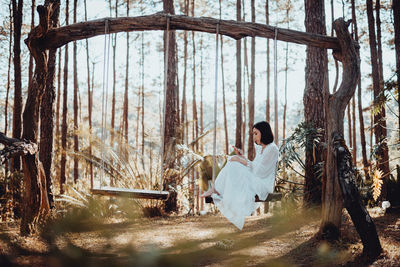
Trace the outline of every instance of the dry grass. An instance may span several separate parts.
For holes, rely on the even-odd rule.
[[[271,215],[271,214],[249,217],[242,232],[238,230],[220,215],[192,216],[174,216],[167,218],[154,218],[150,219],[138,218],[127,221],[115,217],[102,220],[89,220],[77,222],[81,227],[76,228],[69,223],[69,230],[59,232],[53,239],[36,236],[24,238],[19,236],[17,224],[1,224],[0,265],[10,264],[24,266],[136,266],[370,266],[400,266],[400,223],[399,214],[381,214],[376,210],[370,210],[378,230],[382,246],[385,251],[380,258],[372,262],[362,256],[362,245],[350,220],[344,215],[341,240],[333,245],[317,240],[316,236],[320,222],[317,215],[309,213],[297,213],[290,216]],[[63,224],[52,224],[52,232]]]

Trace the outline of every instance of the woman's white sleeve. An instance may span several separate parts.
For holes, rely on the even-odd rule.
[[[271,146],[268,150],[263,152],[261,160],[258,162],[257,166],[252,166],[255,175],[260,177],[264,177],[271,173],[271,172],[275,172],[276,166],[279,156],[279,151],[275,146]]]

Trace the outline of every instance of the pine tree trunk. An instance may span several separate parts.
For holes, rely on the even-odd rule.
[[[31,82],[33,73],[33,58],[31,54],[29,57],[28,74],[28,87]],[[34,27],[34,23],[35,24],[34,20],[35,16],[34,17],[35,11],[35,0],[32,0],[31,9],[31,31]]]
[[[176,79],[177,75],[176,70],[176,35],[174,30],[169,30],[168,57],[168,67],[166,97],[165,123],[164,138],[164,156],[163,163],[166,168],[173,168],[175,165],[175,149],[178,124],[177,102],[176,99],[178,93],[178,89],[176,85]],[[175,192],[170,192],[170,195],[168,199],[165,203],[165,212],[177,211],[178,207],[177,202],[177,196]],[[174,14],[174,9],[173,0],[163,0],[164,13]],[[176,177],[172,176],[166,177],[163,180],[163,185],[164,189],[168,189],[168,186],[176,187]],[[167,33],[165,30],[164,37],[164,52],[166,52],[167,44]]]
[[[238,149],[242,147],[242,129],[241,131],[242,125],[242,114],[241,83],[242,83],[241,78],[241,40],[239,39],[240,40],[236,40],[236,128],[235,141],[235,145]],[[237,0],[236,8],[237,16],[237,21],[241,21],[241,1]]]
[[[55,110],[56,116],[56,130],[55,137],[56,135],[55,142],[55,146],[58,151],[60,147],[60,106],[61,86],[61,72],[62,58],[61,49],[62,51],[61,47],[58,51],[58,64],[57,83],[57,89],[56,108],[56,112]]]
[[[325,87],[324,96],[326,107],[327,134],[328,140],[326,166],[326,178],[324,181],[322,203],[322,219],[320,228],[320,232],[323,238],[328,239],[337,239],[340,235],[340,230],[343,200],[338,182],[338,178],[337,159],[335,155],[335,149],[334,136],[336,132],[343,136],[344,128],[343,124],[346,106],[349,101],[354,94],[357,83],[360,76],[359,68],[360,64],[359,52],[354,43],[347,28],[349,24],[341,18],[334,21],[334,26],[341,48],[341,52],[337,52],[333,54],[336,59],[342,62],[342,82],[335,94],[329,94],[329,90]]]
[[[144,66],[145,62],[144,53],[144,34],[142,31],[141,42],[141,59],[142,63],[141,65],[142,69],[141,74],[141,86],[142,90],[141,95],[141,121],[142,125],[141,129],[142,137],[141,147],[142,159],[144,155],[145,131],[144,116],[144,104],[145,106],[144,99],[144,94],[145,96],[144,87]]]
[[[112,46],[113,50],[113,76],[112,93],[112,97],[111,118],[111,130],[110,139],[112,149],[114,147],[115,129],[115,111],[116,97],[115,99],[116,93],[116,65],[116,56],[117,38],[117,34],[114,34],[113,38],[113,42]],[[118,17],[118,0],[115,0],[115,17]],[[111,179],[111,184],[113,184],[113,179]],[[110,1],[110,7],[111,5],[111,0]]]
[[[252,37],[251,42],[251,79],[250,86],[248,94],[249,117],[248,128],[249,132],[248,143],[248,158],[251,160],[255,159],[254,158],[254,152],[253,133],[254,117],[255,83],[255,37]],[[255,7],[254,0],[252,0],[251,3],[251,20],[254,24],[255,20]]]
[[[348,140],[349,146],[351,149],[352,145],[352,128],[351,111],[350,113],[351,109],[351,103],[349,102],[347,106],[347,113],[348,129]]]
[[[11,73],[10,75],[11,69],[12,49],[13,26],[13,24],[12,4],[10,1],[9,6],[10,31],[9,38],[9,55],[8,62],[7,81],[6,97],[5,104],[5,121],[4,134],[7,135],[8,129],[8,109],[9,95],[11,79]],[[8,165],[9,164],[5,165],[8,166]]]
[[[90,65],[90,61],[89,46],[88,39],[85,39],[86,56],[87,78],[87,87],[88,109],[88,114],[89,136],[89,141],[88,152],[90,158],[92,155],[92,100],[91,102],[92,97],[91,80]],[[93,187],[93,165],[90,161],[89,165],[90,181],[90,185],[92,189]],[[87,20],[87,4],[86,0],[84,0],[85,17],[84,17],[86,22]]]
[[[266,121],[269,122],[270,120],[270,41],[271,40],[267,39],[266,63],[267,63],[266,75],[267,79],[267,86],[266,90],[267,90],[266,109]],[[266,16],[266,24],[269,25],[269,0],[266,0],[265,14]]]
[[[400,82],[400,0],[393,0],[392,2],[392,6],[394,25],[394,37],[395,51],[396,63],[397,79],[397,83],[399,86]],[[398,97],[398,127],[399,141],[400,139],[400,97]]]
[[[361,147],[362,153],[362,157],[364,169],[365,179],[370,180],[368,167],[369,165],[367,157],[366,148],[365,130],[364,125],[364,120],[362,108],[362,94],[361,79],[359,79],[358,84],[358,88],[357,92],[358,96],[358,113],[359,117],[360,133]],[[356,15],[355,0],[351,0],[352,10],[352,22],[354,29],[354,37],[356,42],[358,42],[358,31]]]
[[[188,127],[186,123],[187,117],[187,109],[186,96],[187,76],[187,54],[188,40],[187,31],[184,31],[184,61],[183,86],[182,93],[181,114],[181,122],[183,126],[183,139],[184,143],[188,143],[188,137],[187,133],[188,131]],[[184,13],[187,17],[188,16],[189,4],[189,0],[185,0],[184,3]]]
[[[42,36],[47,33],[42,31],[47,31],[57,25],[59,13],[59,2],[53,3],[49,1],[45,1],[45,6],[39,6],[37,9],[39,13],[41,25],[30,32],[26,41],[28,47],[35,60],[35,73],[33,77],[32,82],[28,89],[28,94],[23,115],[23,133],[22,138],[37,144],[38,138],[39,110],[41,103],[42,94],[47,90],[46,85],[51,84],[49,92],[52,92],[54,102],[54,88],[52,85],[54,79],[55,65],[55,49],[49,53],[49,61],[47,62],[46,50],[42,50]],[[40,217],[48,215],[49,209],[49,204],[47,195],[46,178],[43,167],[36,154],[33,155],[23,156],[24,182],[24,199],[22,217],[20,228],[21,235],[25,235],[30,234],[33,228],[31,226],[37,218],[40,222]],[[52,138],[48,141],[52,142]]]
[[[21,32],[23,13],[23,0],[16,0],[12,0],[13,12],[14,31],[13,32],[14,36],[13,51],[14,75],[14,97],[13,120],[12,137],[19,139],[21,138],[21,125],[22,103],[22,96],[21,73]],[[19,171],[21,168],[20,157],[14,157],[11,161],[11,171]]]
[[[303,98],[304,108],[304,115],[306,123],[312,123],[315,128],[325,129],[324,101],[323,92],[328,89],[327,64],[327,51],[323,49],[307,46],[306,73],[306,84]],[[322,145],[317,145],[314,151],[313,147],[306,148],[305,160],[306,168],[305,172],[306,180],[305,196],[304,201],[306,205],[321,205],[321,181],[314,167],[324,161],[324,151]],[[305,23],[306,31],[313,33],[326,34],[325,20],[324,17],[325,10],[323,1],[305,0],[305,13],[306,11]],[[321,142],[325,142],[323,136]]]
[[[227,120],[226,102],[225,89],[225,85],[224,66],[223,45],[223,38],[221,34],[220,38],[221,46],[221,75],[222,83],[223,103],[223,107],[224,119],[224,123],[225,143],[225,153],[228,154],[229,152],[229,138]]]
[[[78,84],[77,63],[77,46],[75,41],[73,44],[73,69],[74,91],[73,99],[74,121],[74,131],[73,135],[74,141],[74,151],[76,154],[79,150],[79,148],[78,137],[76,132],[78,129],[78,95]],[[74,177],[74,182],[76,183],[78,179],[78,159],[75,155],[74,158],[74,165],[73,169]],[[73,22],[76,23],[77,4],[77,0],[74,0],[74,5]]]
[[[68,49],[68,45],[69,44],[65,45],[64,66],[63,89],[63,112],[62,116],[61,137],[61,154],[60,187],[60,194],[64,194],[64,189],[63,187],[66,181],[66,159],[67,139],[67,133],[68,129],[67,126],[68,104]],[[69,23],[69,0],[66,0],[65,19],[67,26]]]
[[[381,93],[383,89],[380,77],[379,63],[375,31],[375,24],[374,20],[373,11],[372,0],[367,0],[367,14],[368,18],[369,38],[371,58],[372,72],[373,85],[374,97],[374,102],[377,103],[383,97]],[[390,173],[389,167],[388,156],[388,149],[386,141],[387,133],[386,126],[386,122],[385,109],[383,106],[381,110],[377,115],[375,112],[374,116],[375,128],[374,126],[375,140],[375,144],[380,144],[376,151],[376,154],[378,158],[377,166],[383,172],[385,176]],[[380,198],[384,200],[386,197],[386,183],[384,178],[384,182],[382,186],[381,194]]]

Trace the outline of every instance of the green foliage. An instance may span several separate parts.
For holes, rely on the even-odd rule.
[[[312,123],[301,122],[295,129],[292,135],[286,139],[284,143],[280,149],[281,156],[280,163],[280,168],[284,167],[286,168],[288,167],[295,171],[300,175],[304,176],[305,166],[305,161],[304,156],[306,151],[313,152],[318,144],[320,143],[320,140],[323,135],[323,129],[316,129]],[[302,170],[297,172],[293,165],[299,166]],[[321,169],[321,165],[319,168]]]

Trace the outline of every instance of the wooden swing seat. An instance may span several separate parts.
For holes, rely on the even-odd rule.
[[[134,189],[123,188],[109,187],[103,187],[101,188],[95,188],[91,189],[92,194],[102,195],[106,196],[125,197],[143,199],[150,199],[165,200],[169,197],[169,192],[167,191],[152,190]]]
[[[282,198],[283,194],[278,192],[274,193],[272,193],[267,196],[266,200],[263,201],[259,199],[257,195],[255,197],[255,202],[271,202],[280,201]],[[210,197],[205,197],[205,202],[208,203],[213,203],[213,199],[210,195]]]

